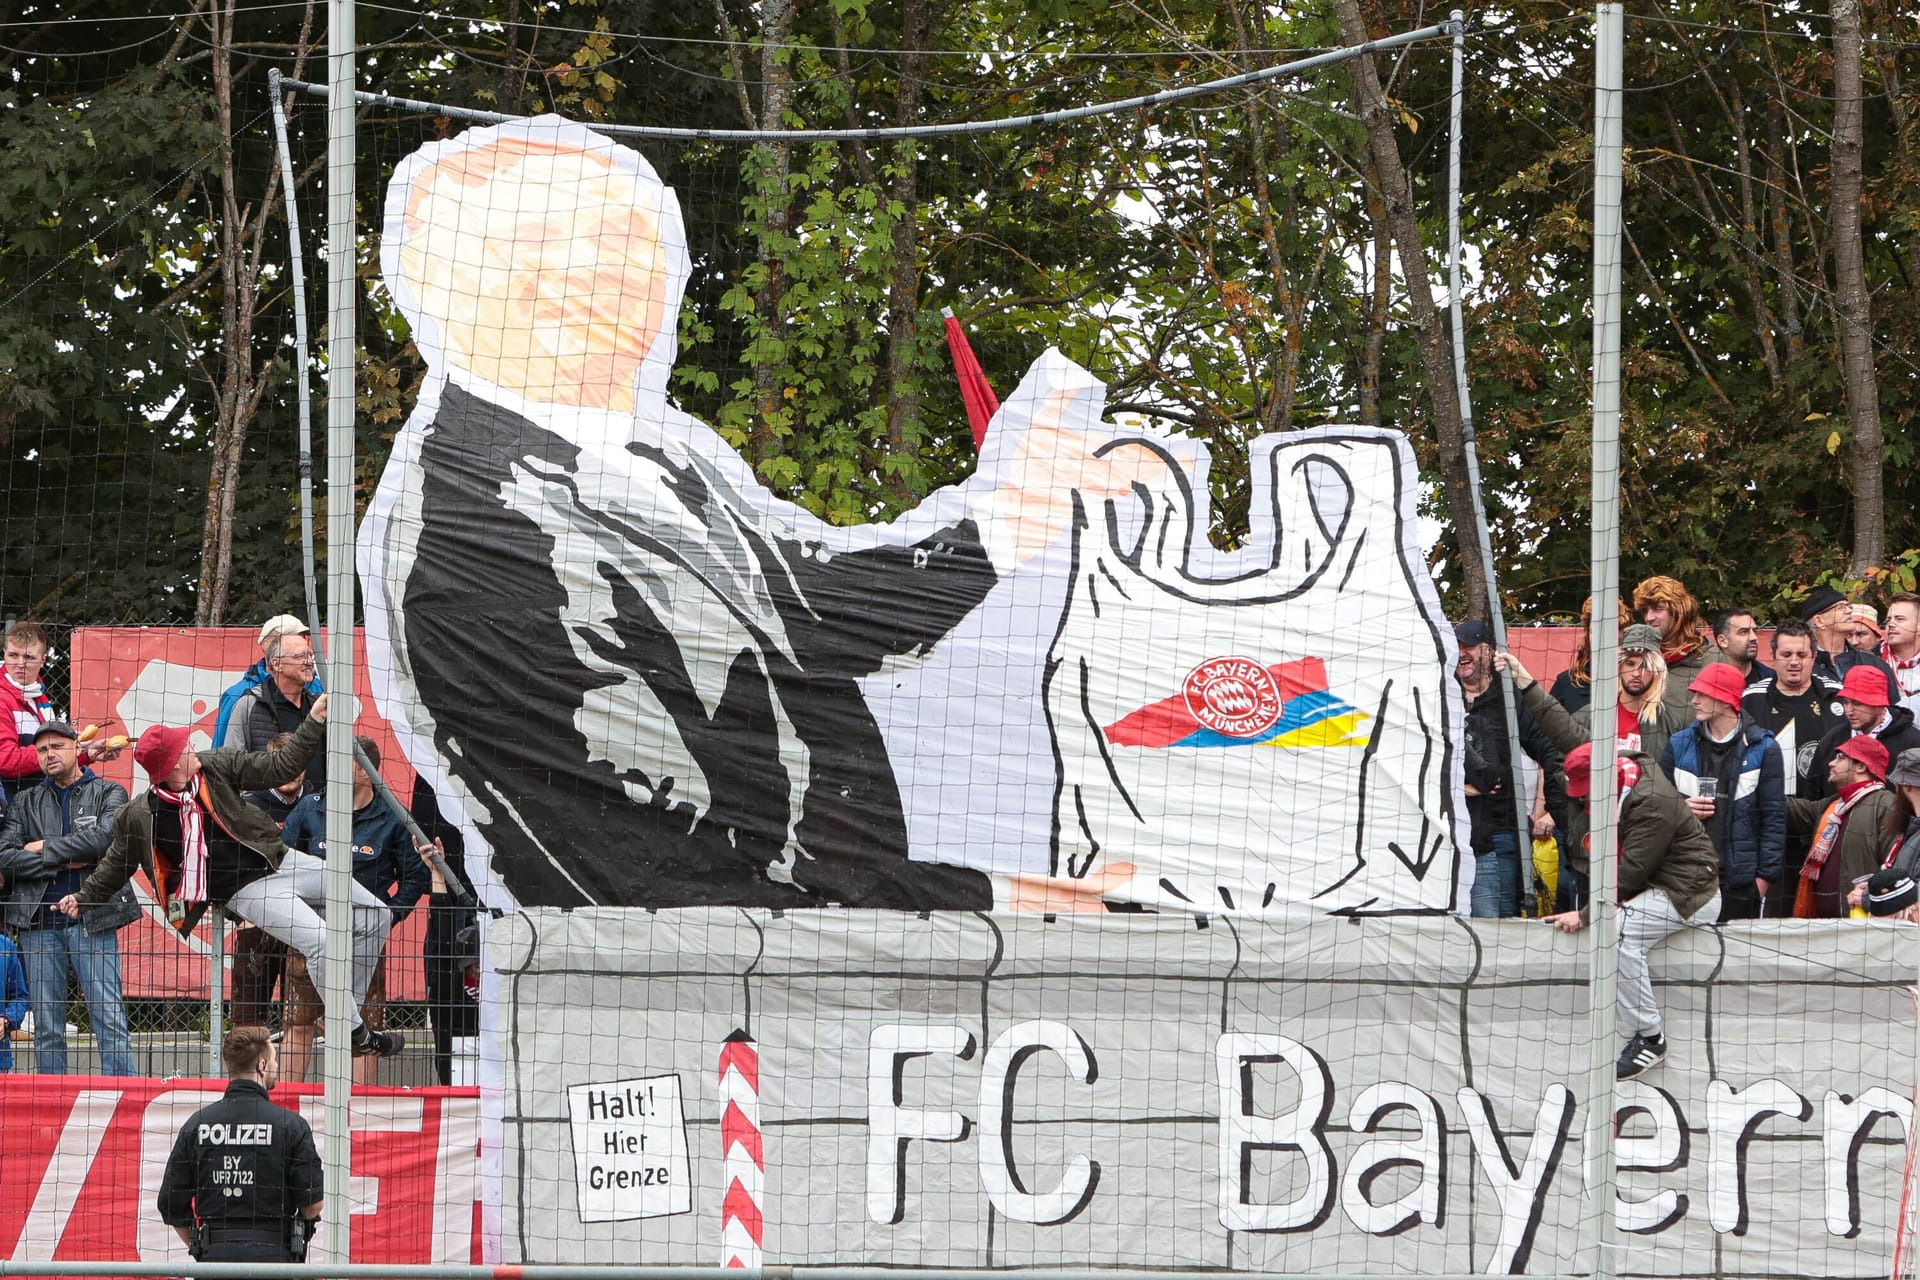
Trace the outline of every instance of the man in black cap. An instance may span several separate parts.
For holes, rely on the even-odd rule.
[[[1878,655],[1853,648],[1847,641],[1847,625],[1852,615],[1852,605],[1839,591],[1827,586],[1818,586],[1812,591],[1799,607],[1799,616],[1808,623],[1816,644],[1815,671],[1838,683],[1844,681],[1847,672],[1857,666],[1870,666],[1886,674],[1890,686],[1897,686],[1897,678],[1889,665]]]
[[[1456,672],[1466,706],[1465,778],[1475,871],[1469,902],[1474,917],[1506,917],[1521,914],[1521,852],[1518,835],[1521,810],[1513,791],[1510,747],[1506,727],[1504,682],[1494,680],[1492,633],[1486,622],[1469,618],[1454,628],[1460,654]],[[1543,782],[1528,825],[1536,837],[1551,836],[1554,827],[1548,813],[1565,808],[1564,784],[1560,775],[1562,756],[1526,706],[1516,707],[1521,749],[1543,768]]]
[[[1876,918],[1893,918],[1909,922],[1920,920],[1920,887],[1907,872],[1889,868],[1875,873],[1865,885],[1855,890],[1854,898],[1867,909],[1869,916]]]

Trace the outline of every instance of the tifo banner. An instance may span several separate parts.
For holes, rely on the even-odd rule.
[[[186,1247],[153,1209],[162,1173],[175,1137],[193,1112],[220,1097],[225,1081],[0,1075],[0,1115],[5,1118],[0,1160],[0,1256],[14,1261],[189,1262]],[[351,1101],[350,1245],[353,1261],[404,1264],[481,1262],[479,1230],[480,1170],[478,1100],[473,1089],[359,1089]],[[316,1144],[325,1142],[321,1087],[281,1084],[272,1092],[275,1102],[298,1109],[314,1128]],[[310,1261],[327,1261],[317,1237]]]
[[[1581,1273],[1592,1263],[1582,1236],[1586,1069],[1621,1046],[1588,1043],[1584,942],[1534,922],[1433,918],[1037,917],[869,912],[586,911],[505,917],[489,936],[489,960],[504,982],[505,1261],[710,1264],[725,1241],[758,1251],[765,1264],[884,1264],[920,1267],[1155,1266],[1291,1273]],[[1623,1274],[1863,1277],[1889,1274],[1916,1067],[1912,929],[1868,922],[1768,922],[1680,934],[1653,954],[1672,1052],[1666,1063],[1619,1089],[1618,1271]]]
[[[1420,481],[1408,443],[1392,431],[1336,426],[1255,441],[1249,536],[1231,553],[1211,545],[1207,452],[1197,441],[1104,421],[1105,386],[1056,350],[1042,354],[991,422],[973,475],[886,524],[834,527],[769,492],[722,436],[668,402],[677,315],[691,266],[677,199],[638,153],[555,116],[467,131],[408,156],[389,184],[382,248],[383,275],[429,366],[361,529],[359,551],[373,677],[384,714],[491,866],[497,904],[1097,908],[1099,900],[1247,914],[1308,902],[1330,912],[1446,911],[1461,892],[1461,702],[1450,672],[1455,650],[1413,529]]]
[[[74,630],[70,670],[71,712],[76,725],[98,724],[106,735],[121,733],[134,737],[160,724],[191,728],[191,744],[201,751],[211,746],[220,697],[260,656],[254,628],[199,628],[93,627]],[[184,939],[153,911],[120,933],[125,995],[136,998],[170,998],[205,992],[209,927],[203,923],[192,939]],[[388,945],[387,994],[395,1001],[424,999],[421,960],[427,915],[417,911],[394,931]],[[355,733],[373,738],[381,748],[381,772],[403,801],[411,795],[413,772],[370,700],[363,699]],[[150,781],[135,767],[132,751],[95,770],[137,795]],[[364,635],[356,635],[359,686],[365,688]],[[149,888],[141,875],[134,880],[143,897]]]

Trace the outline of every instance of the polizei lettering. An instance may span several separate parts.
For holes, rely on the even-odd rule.
[[[200,1145],[231,1146],[270,1146],[274,1140],[274,1126],[270,1123],[229,1124],[222,1122],[200,1124],[197,1129],[197,1140]]]

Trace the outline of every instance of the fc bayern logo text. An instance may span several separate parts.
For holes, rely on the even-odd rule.
[[[1227,656],[1207,660],[1194,668],[1186,677],[1183,688],[1184,699],[1191,714],[1206,727],[1229,737],[1250,737],[1270,729],[1282,717],[1283,701],[1276,681],[1264,665],[1244,656]]]

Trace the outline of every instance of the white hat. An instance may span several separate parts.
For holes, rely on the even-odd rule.
[[[257,645],[264,649],[270,639],[278,635],[310,634],[310,628],[305,622],[290,614],[281,614],[271,618],[263,624],[258,634]]]

